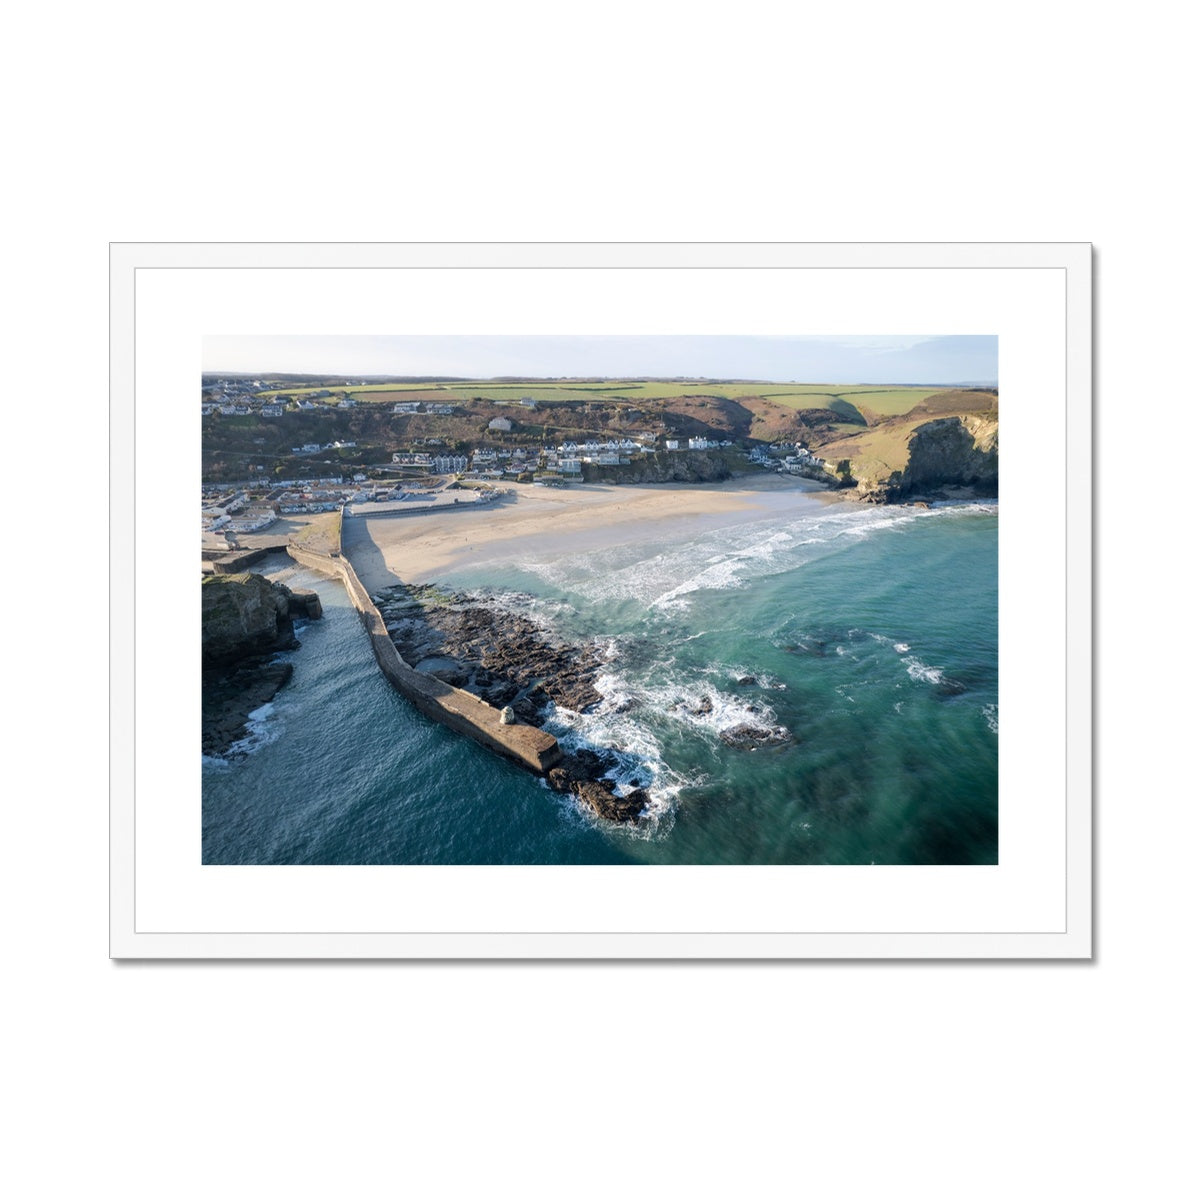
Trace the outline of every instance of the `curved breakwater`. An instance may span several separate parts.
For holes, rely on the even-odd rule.
[[[360,582],[352,565],[345,558],[319,554],[290,544],[288,553],[294,560],[316,571],[341,579],[367,631],[378,665],[390,683],[427,716],[534,771],[542,773],[554,766],[562,757],[555,738],[540,730],[523,724],[503,725],[499,711],[469,692],[453,687],[414,670],[399,655],[388,634],[384,621]]]

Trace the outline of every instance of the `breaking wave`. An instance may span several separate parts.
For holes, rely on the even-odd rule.
[[[584,553],[525,558],[518,567],[564,592],[574,592],[593,602],[635,601],[658,613],[676,614],[689,608],[695,592],[740,589],[756,578],[791,570],[839,548],[846,540],[856,543],[883,532],[965,509],[964,505],[944,510],[833,508],[789,520],[783,527],[765,530],[761,521],[730,527],[720,531],[721,552],[712,553],[712,535],[700,535],[677,545],[648,545],[635,562],[628,561],[628,547]]]

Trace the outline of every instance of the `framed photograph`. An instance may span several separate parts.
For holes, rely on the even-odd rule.
[[[1091,249],[1087,243],[979,244],[424,244],[118,243],[111,246],[111,955],[115,958],[1079,959],[1091,957]]]

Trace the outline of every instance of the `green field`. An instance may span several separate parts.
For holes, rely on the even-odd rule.
[[[690,381],[676,382],[637,380],[603,382],[561,380],[523,383],[461,382],[376,384],[346,389],[310,387],[273,389],[259,394],[267,399],[283,394],[299,397],[321,390],[348,392],[361,403],[393,403],[396,392],[424,393],[430,400],[434,395],[448,403],[462,403],[475,398],[511,403],[527,396],[545,404],[593,400],[626,401],[634,405],[686,396],[705,395],[734,400],[755,397],[767,398],[790,409],[825,408],[850,414],[849,406],[883,417],[902,415],[940,389],[925,387],[882,387],[863,385]]]

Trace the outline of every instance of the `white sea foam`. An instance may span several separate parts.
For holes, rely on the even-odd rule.
[[[982,707],[981,712],[991,732],[998,735],[999,729],[998,710],[998,706],[994,704],[987,704]]]
[[[914,655],[902,659],[908,674],[914,681],[928,683],[936,685],[942,682],[944,678],[944,673],[942,669],[930,666]]]
[[[744,679],[752,679],[754,684],[741,686],[754,686],[769,690],[786,690],[787,685],[775,676],[744,664],[712,662],[700,669],[706,677],[727,680],[737,684]]]
[[[248,713],[247,732],[243,737],[231,745],[228,752],[229,756],[238,756],[251,754],[276,741],[282,734],[285,723],[281,716],[277,716],[277,706],[273,700]]]
[[[680,774],[665,761],[661,735],[671,723],[682,726],[714,742],[723,732],[742,725],[773,732],[780,729],[775,712],[755,696],[733,695],[716,686],[716,678],[735,678],[724,665],[711,664],[704,674],[714,681],[695,679],[646,683],[613,668],[599,674],[594,682],[605,699],[591,711],[582,714],[558,707],[552,710],[543,727],[556,736],[565,751],[585,749],[615,754],[615,765],[607,774],[622,795],[636,788],[645,788],[649,798],[647,810],[636,826],[625,829],[630,836],[658,838],[670,830],[681,792],[700,783],[700,777]],[[669,676],[671,661],[657,661],[652,666],[655,681]]]
[[[605,701],[592,713],[580,714],[561,709],[553,711],[543,726],[556,736],[566,752],[585,749],[610,752],[615,758],[615,764],[604,776],[615,783],[617,795],[626,795],[638,788],[644,788],[648,796],[647,807],[636,825],[614,827],[621,833],[644,840],[665,835],[671,828],[679,795],[683,788],[696,782],[672,770],[664,760],[660,743],[642,721],[627,715],[626,707],[633,698],[632,694],[608,676],[597,681],[607,694]],[[577,800],[566,797],[570,807],[589,821],[599,820]]]
[[[898,642],[893,645],[893,649],[898,653],[903,654],[908,652],[911,648],[908,643]]]
[[[554,586],[577,593],[592,601],[636,600],[656,610],[677,612],[689,608],[691,594],[703,590],[727,590],[743,587],[750,579],[799,566],[813,556],[804,549],[829,544],[848,534],[859,536],[897,520],[880,518],[877,514],[846,513],[823,518],[808,516],[765,534],[761,523],[729,527],[715,533],[629,560],[630,546],[599,553],[524,560],[521,567]],[[713,553],[715,542],[720,552]]]

